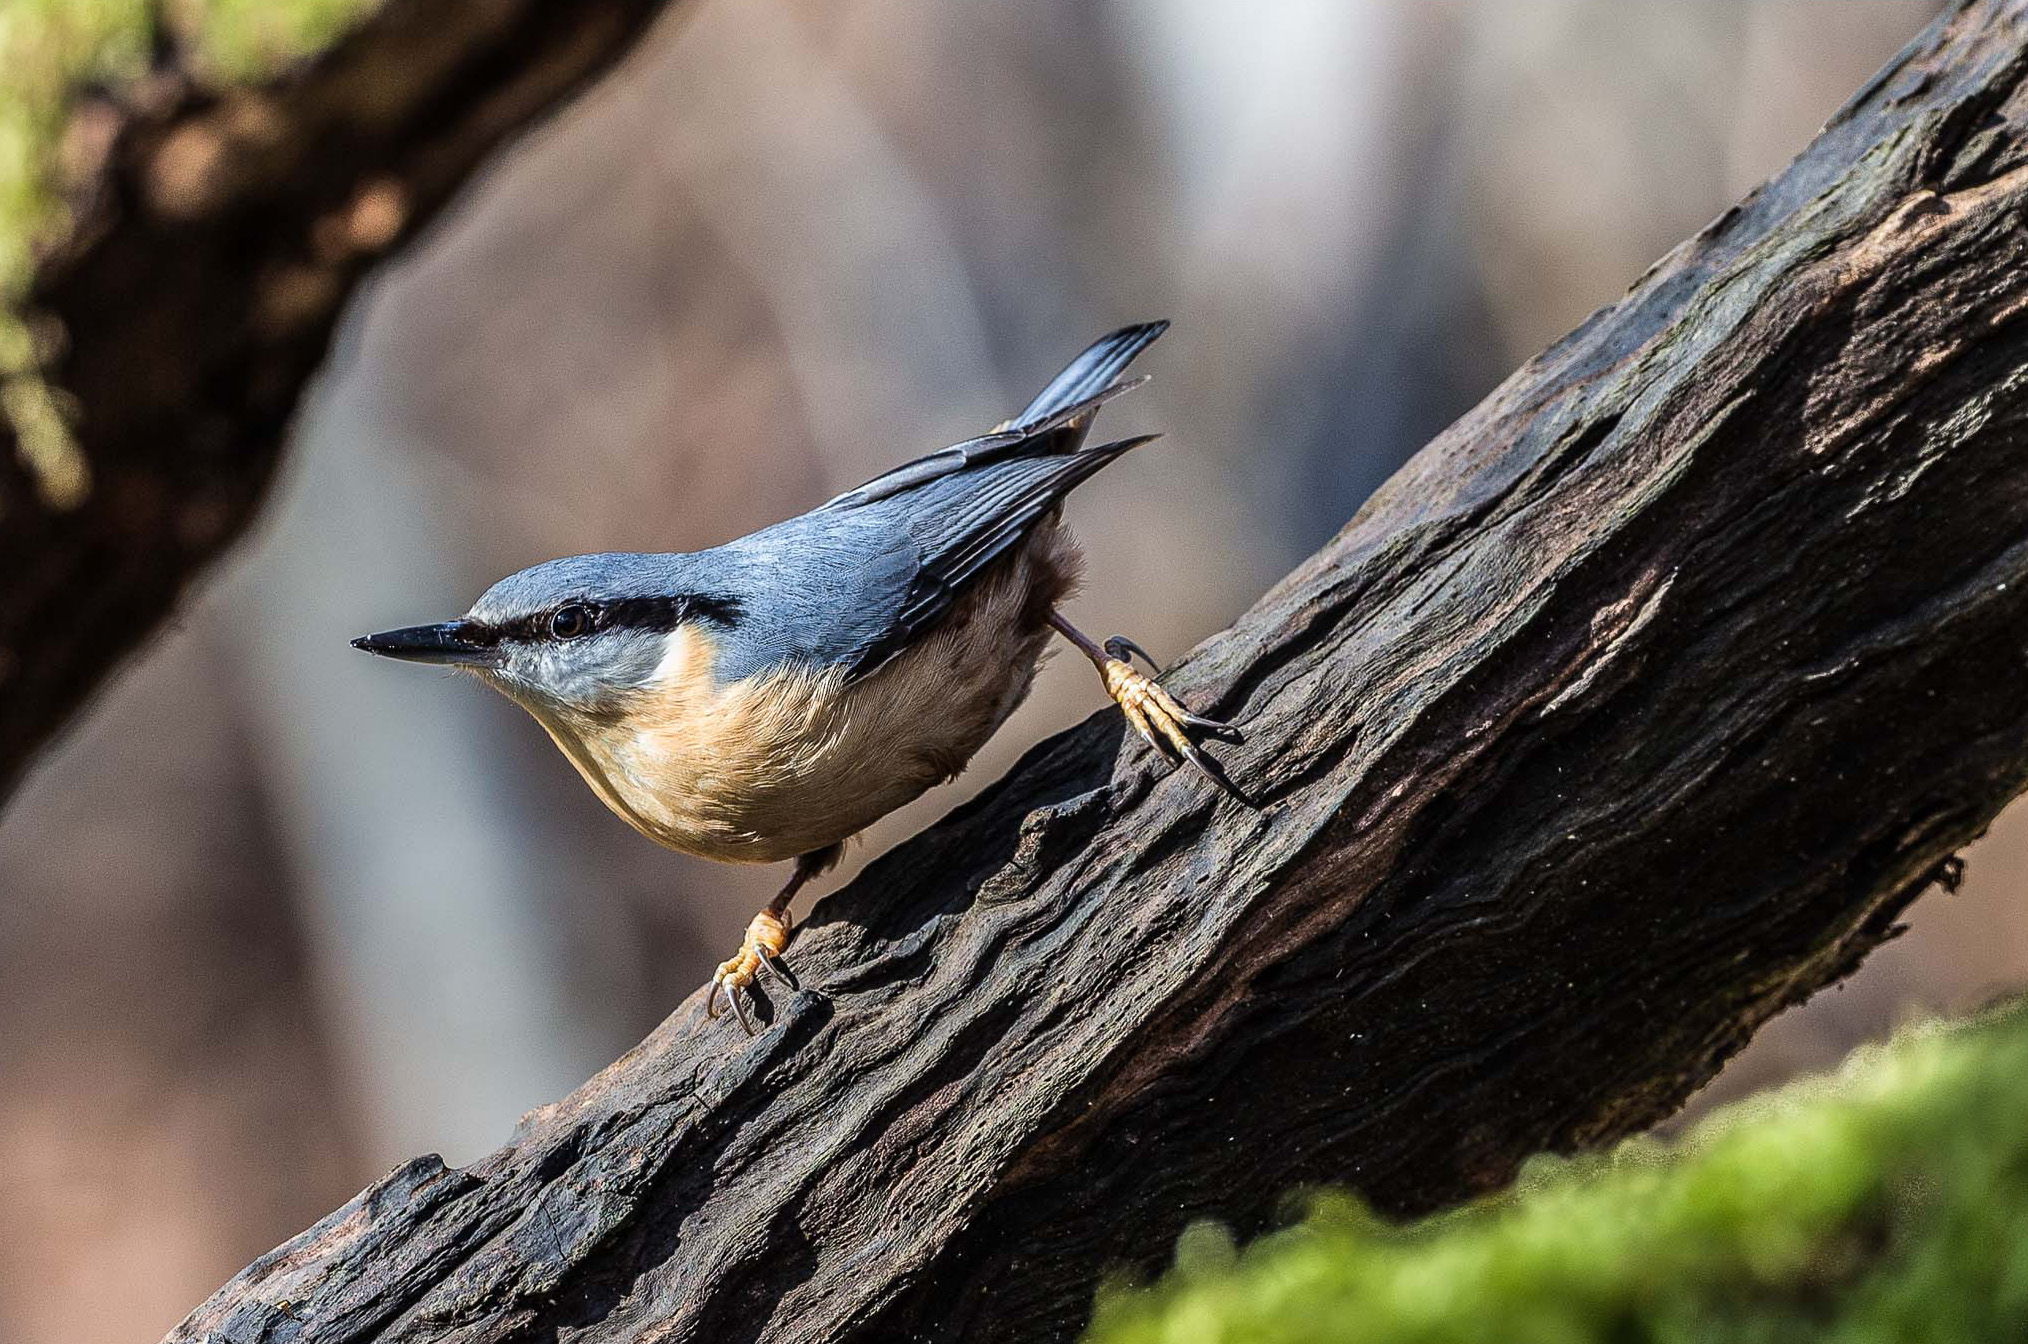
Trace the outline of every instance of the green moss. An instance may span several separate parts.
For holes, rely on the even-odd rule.
[[[79,505],[89,491],[89,476],[54,393],[34,373],[36,357],[31,333],[16,311],[31,278],[37,244],[65,226],[56,179],[68,103],[80,85],[116,86],[146,73],[159,17],[173,28],[178,45],[197,77],[219,84],[258,79],[327,44],[375,0],[68,0],[0,0],[0,406],[25,464],[35,473],[45,505],[61,509]]]
[[[67,103],[74,89],[87,84],[115,85],[146,73],[157,7],[148,0],[0,0],[0,173],[0,308],[16,302],[28,281],[35,241],[62,225],[53,179]],[[260,78],[330,41],[373,0],[175,0],[162,7],[201,76],[223,82]],[[20,368],[28,353],[19,329],[0,333],[0,370]]]
[[[1928,1028],[1856,1054],[1837,1075],[1794,1085],[1712,1116],[1677,1146],[1636,1139],[1603,1158],[1534,1161],[1508,1194],[1406,1227],[1384,1226],[1343,1195],[1320,1197],[1305,1222],[1234,1254],[1215,1232],[1195,1228],[1179,1247],[1177,1270],[1152,1289],[1109,1288],[1101,1297],[1093,1344],[1391,1344],[1682,1341],[1979,1341],[2028,1336],[2028,1009],[2017,1007],[1951,1030]]]

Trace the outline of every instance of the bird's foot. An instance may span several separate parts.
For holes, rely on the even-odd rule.
[[[1203,752],[1190,734],[1193,729],[1203,734],[1233,741],[1243,740],[1239,731],[1230,724],[1192,713],[1154,680],[1133,668],[1132,659],[1136,654],[1153,668],[1154,660],[1140,646],[1124,636],[1115,635],[1104,641],[1104,657],[1094,659],[1106,690],[1141,737],[1165,757],[1186,761],[1227,793],[1243,802],[1250,802]]]
[[[754,982],[760,968],[765,967],[785,984],[793,987],[794,981],[781,958],[793,929],[786,906],[770,906],[757,914],[749,923],[741,948],[734,956],[721,963],[713,975],[707,998],[707,1016],[715,1020],[720,1014],[718,1000],[721,992],[748,1036],[755,1035],[755,1030],[741,997]]]

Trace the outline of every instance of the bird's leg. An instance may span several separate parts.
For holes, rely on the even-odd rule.
[[[1094,662],[1105,688],[1140,736],[1160,753],[1172,759],[1182,758],[1229,794],[1243,802],[1249,801],[1216,767],[1191,737],[1190,730],[1239,741],[1239,731],[1228,724],[1192,713],[1150,677],[1137,671],[1130,661],[1136,654],[1153,668],[1156,661],[1135,642],[1121,635],[1111,636],[1102,647],[1071,625],[1060,613],[1052,612],[1048,623]]]
[[[788,907],[803,885],[836,864],[844,851],[842,842],[799,857],[789,880],[773,900],[750,921],[739,952],[721,964],[713,974],[707,998],[707,1014],[711,1019],[719,1016],[718,1000],[721,992],[749,1037],[755,1033],[740,994],[751,986],[763,966],[792,989],[797,982],[781,958],[793,929]]]

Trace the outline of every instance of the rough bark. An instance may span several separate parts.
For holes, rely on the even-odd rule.
[[[1530,1153],[1596,1145],[1667,1115],[1772,1013],[1848,972],[2028,778],[2028,326],[2028,0],[1987,0],[1949,13],[1853,100],[1793,166],[1676,251],[1423,451],[1324,549],[1178,668],[1171,683],[1200,709],[1246,723],[1251,742],[1223,754],[1259,812],[1161,765],[1107,712],[1034,749],[1009,777],[819,905],[792,950],[804,989],[778,996],[755,1041],[690,1000],[639,1047],[469,1169],[416,1160],[237,1277],[173,1339],[624,1340],[1060,1339],[1077,1330],[1104,1269],[1157,1263],[1186,1219],[1208,1214],[1255,1231],[1297,1184],[1348,1183],[1396,1213],[1433,1209],[1500,1185]]]
[[[124,100],[89,103],[72,141],[105,146],[96,169],[84,174],[73,226],[40,266],[26,309],[51,354],[44,376],[73,411],[73,429],[90,484],[82,500],[52,499],[19,457],[8,420],[0,416],[0,801],[11,791],[34,754],[126,654],[158,627],[190,580],[250,521],[276,465],[287,424],[326,352],[341,308],[372,265],[424,227],[501,142],[548,113],[627,51],[666,1],[392,0],[321,57],[269,87],[218,89],[197,86],[169,67]]]

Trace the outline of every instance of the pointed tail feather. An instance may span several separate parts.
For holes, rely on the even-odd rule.
[[[1010,424],[1010,428],[1022,428],[1046,419],[1107,389],[1139,354],[1164,333],[1170,324],[1165,320],[1128,326],[1100,338],[1070,362]]]

